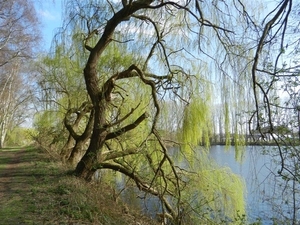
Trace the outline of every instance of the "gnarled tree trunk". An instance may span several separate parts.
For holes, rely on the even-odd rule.
[[[114,82],[118,75],[114,78],[110,79],[100,88],[98,74],[96,67],[101,55],[108,45],[113,40],[112,37],[117,26],[123,21],[128,20],[132,14],[141,9],[148,7],[152,1],[135,1],[125,6],[119,11],[114,14],[112,18],[108,21],[103,33],[97,44],[93,47],[86,45],[86,49],[90,51],[90,53],[84,72],[84,76],[88,93],[91,99],[95,113],[95,118],[92,136],[91,137],[90,144],[85,154],[76,167],[75,172],[78,176],[90,181],[96,169],[96,165],[98,163],[98,157],[101,153],[103,147],[105,143],[108,132],[106,122],[106,109],[107,103],[111,100],[110,95],[113,88]]]

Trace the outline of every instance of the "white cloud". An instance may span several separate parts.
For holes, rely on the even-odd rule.
[[[42,16],[44,20],[53,20],[51,21],[57,20],[58,17],[56,17],[58,16],[52,13],[47,10],[39,10],[38,13]]]

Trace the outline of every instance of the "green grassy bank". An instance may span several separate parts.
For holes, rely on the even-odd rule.
[[[63,165],[57,160],[52,159],[46,154],[34,148],[15,149],[0,149],[0,156],[0,218],[1,224],[81,224],[117,225],[122,224],[155,224],[155,222],[142,215],[137,209],[132,209],[120,201],[116,201],[112,187],[105,183],[87,183],[71,175],[70,170]]]

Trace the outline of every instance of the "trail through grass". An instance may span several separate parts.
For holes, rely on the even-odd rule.
[[[156,222],[142,215],[138,210],[134,209],[127,210],[128,206],[121,202],[116,202],[113,193],[112,188],[103,183],[87,183],[71,175],[70,170],[57,161],[52,159],[46,154],[34,148],[27,148],[23,149],[0,149],[0,218],[1,224],[7,225],[14,224],[78,224],[82,225],[87,224],[107,225],[132,224],[156,224]]]

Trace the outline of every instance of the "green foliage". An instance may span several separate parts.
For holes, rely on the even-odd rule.
[[[33,141],[31,136],[30,133],[32,133],[33,129],[29,128],[17,127],[16,126],[13,130],[9,131],[6,137],[6,142],[5,142],[7,146],[27,146],[33,143],[31,142]]]
[[[231,137],[230,133],[231,135],[230,128],[230,118],[229,114],[230,114],[229,110],[229,106],[228,102],[225,102],[224,106],[225,108],[225,116],[224,114],[225,120],[225,140],[226,146],[229,146],[231,143]]]
[[[59,150],[60,148],[64,143],[66,139],[66,137],[63,128],[63,124],[61,123],[62,119],[62,114],[58,112],[44,111],[46,112],[41,112],[37,114],[36,114],[33,126],[34,126],[34,130],[30,131],[29,133],[35,142],[36,142],[42,147],[46,149],[53,148],[53,144],[55,146],[54,150]]]
[[[220,167],[209,158],[205,150],[197,149],[198,154],[197,161],[191,169],[197,173],[193,176],[189,176],[189,180],[186,189],[183,194],[187,202],[191,202],[190,207],[191,215],[194,225],[204,221],[209,221],[214,222],[211,224],[223,224],[221,223],[239,224],[236,218],[239,216],[245,215],[245,201],[244,197],[245,185],[241,177],[235,174],[227,167]],[[191,213],[196,210],[198,214]]]
[[[237,124],[235,127],[234,139],[235,155],[235,160],[238,162],[242,163],[245,150],[245,135],[241,133],[239,129]]]
[[[79,59],[80,52],[74,55],[70,59],[68,51],[65,46],[58,45],[55,49],[54,55],[49,55],[43,58],[42,62],[45,68],[45,72],[43,73],[42,78],[41,84],[42,88],[48,88],[52,92],[46,91],[44,92],[49,94],[48,98],[56,98],[48,100],[55,100],[56,104],[56,108],[58,106],[65,110],[69,107],[78,107],[87,98],[84,81],[82,74],[82,67],[81,63]]]
[[[198,224],[204,221],[209,224],[217,224],[226,223],[237,224],[241,221],[235,219],[239,216],[245,215],[245,205],[244,194],[245,186],[243,180],[239,176],[234,174],[228,167],[220,168],[208,157],[207,152],[212,126],[212,112],[210,106],[210,98],[208,94],[202,94],[203,98],[198,94],[193,97],[191,101],[184,110],[184,115],[180,138],[183,144],[181,151],[185,158],[179,157],[179,161],[184,159],[188,166],[189,170],[193,171],[196,175],[188,174],[186,178],[188,181],[182,193],[181,201],[190,203],[187,207],[189,220],[191,224]],[[227,146],[231,144],[231,131],[229,102],[225,102],[224,115],[226,142]],[[242,149],[238,147],[243,143],[243,139],[236,128],[236,134],[234,138],[237,144],[238,158],[242,155]],[[199,148],[198,145],[205,145],[207,148]]]
[[[126,69],[132,64],[137,61],[136,57],[137,59],[138,54],[131,54],[129,49],[126,48],[126,45],[117,43],[113,43],[108,46],[103,54],[103,56],[99,59],[98,70],[101,75],[100,79],[105,82],[107,78],[116,73],[122,71]]]
[[[185,109],[181,135],[181,139],[183,143],[183,147],[186,151],[188,148],[192,148],[200,144],[204,144],[209,147],[209,140],[211,129],[211,115],[210,108],[206,100],[200,99],[193,99],[190,103]]]

